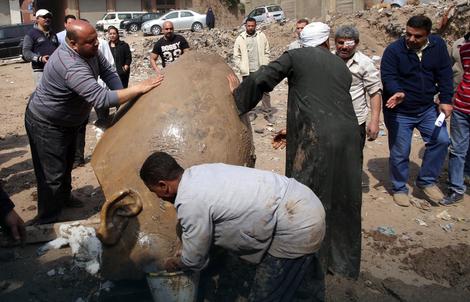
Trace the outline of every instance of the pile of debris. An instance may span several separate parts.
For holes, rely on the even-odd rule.
[[[461,37],[468,31],[468,20],[470,20],[470,3],[466,0],[457,0],[453,1],[438,1],[426,4],[406,5],[400,8],[372,8],[350,14],[337,14],[327,17],[323,20],[331,26],[333,32],[341,25],[350,24],[356,26],[360,33],[360,40],[359,49],[371,57],[379,58],[386,46],[404,33],[407,20],[414,15],[423,14],[430,17],[433,22],[433,31],[441,34],[449,44]],[[212,30],[204,30],[200,32],[183,32],[179,33],[187,39],[191,49],[203,52],[219,54],[233,69],[233,46],[237,35],[245,29],[242,25],[238,27],[218,27]],[[288,20],[283,23],[259,23],[257,28],[265,33],[270,44],[271,52],[271,60],[279,57],[294,39],[295,20]],[[153,45],[161,36],[139,37],[135,34],[129,42],[133,53],[134,60],[132,66],[132,80],[139,80],[147,78],[152,72],[150,67],[149,58]],[[320,21],[312,17],[312,21]]]

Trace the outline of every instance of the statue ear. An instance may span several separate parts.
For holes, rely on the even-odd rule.
[[[119,240],[128,223],[130,217],[137,216],[142,211],[143,207],[142,199],[138,192],[130,189],[116,193],[111,199],[106,201],[101,210],[100,217],[101,219],[100,226],[97,232],[97,236],[105,245],[115,245]]]

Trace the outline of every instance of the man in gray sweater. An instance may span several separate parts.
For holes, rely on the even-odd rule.
[[[159,85],[163,78],[159,77],[149,79],[127,89],[122,89],[122,85],[118,76],[104,57],[98,50],[97,34],[94,28],[87,22],[79,20],[72,23],[67,30],[66,43],[61,45],[50,57],[45,67],[43,78],[30,98],[25,115],[25,125],[30,144],[34,169],[37,181],[38,201],[38,214],[32,223],[39,224],[56,222],[63,206],[77,207],[82,204],[71,197],[71,172],[73,164],[77,134],[80,127],[86,122],[92,107],[103,108],[115,106],[122,104],[142,94]],[[96,82],[99,75],[111,90],[105,89]]]
[[[212,243],[235,253],[248,262],[258,264],[256,275],[249,298],[250,301],[291,301],[305,274],[308,266],[315,266],[317,283],[323,283],[323,278],[315,252],[319,249],[325,233],[325,211],[319,199],[310,189],[293,179],[270,172],[243,167],[223,164],[206,164],[194,166],[184,170],[173,157],[163,152],[156,152],[146,159],[140,171],[140,175],[147,187],[159,197],[174,204],[182,231],[182,248],[176,257],[166,259],[164,268],[170,271],[181,269],[202,270],[209,262],[209,251]],[[321,301],[323,293],[312,292],[312,296]],[[317,284],[315,288],[323,288]]]

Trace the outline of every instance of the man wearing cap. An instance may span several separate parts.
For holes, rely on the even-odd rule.
[[[36,85],[40,82],[43,73],[44,67],[48,60],[50,55],[55,51],[59,44],[57,36],[50,29],[52,17],[52,13],[45,9],[39,9],[36,13],[36,23],[32,29],[27,33],[24,39],[22,51],[23,57],[26,61],[31,62],[33,71],[33,75]]]
[[[240,114],[244,114],[256,106],[264,92],[269,92],[286,77],[288,78],[287,133],[283,132],[276,137],[275,147],[279,147],[278,140],[285,139],[287,145],[286,160],[286,176],[291,177],[306,185],[318,195],[326,211],[326,235],[319,254],[324,269],[330,272],[357,279],[359,273],[361,253],[361,144],[360,131],[349,91],[352,80],[351,74],[342,59],[329,51],[329,26],[320,22],[313,22],[306,26],[301,33],[302,48],[287,51],[278,58],[243,80],[239,87],[237,78],[232,74],[228,78]]]

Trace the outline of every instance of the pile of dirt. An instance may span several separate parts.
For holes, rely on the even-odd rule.
[[[464,0],[456,1],[438,1],[427,4],[411,5],[406,5],[400,8],[374,8],[349,14],[338,14],[331,16],[327,16],[327,21],[334,31],[339,25],[351,24],[356,26],[361,34],[374,38],[366,41],[374,46],[379,46],[383,47],[403,34],[405,29],[406,23],[409,18],[416,15],[426,15],[433,21],[433,32],[439,33],[444,39],[450,43],[463,36],[468,30],[468,21],[470,18],[470,5],[468,1]]]
[[[456,246],[448,246],[441,248],[428,248],[417,254],[410,254],[407,260],[408,263],[416,273],[430,280],[434,280],[440,282],[447,282],[450,286],[468,291],[470,296],[470,245],[461,243]]]

